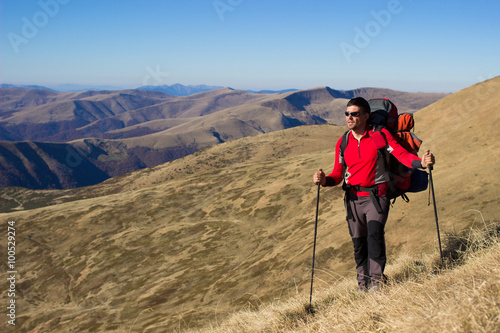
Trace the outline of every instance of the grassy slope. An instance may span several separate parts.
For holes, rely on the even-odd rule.
[[[333,164],[332,144],[345,129],[327,125],[301,127],[221,144],[176,161],[116,178],[89,188],[61,191],[18,191],[15,195],[19,203],[26,208],[36,199],[40,208],[0,215],[0,221],[16,220],[18,229],[19,302],[18,331],[59,331],[82,330],[127,332],[132,326],[137,331],[157,332],[204,323],[214,318],[223,318],[232,311],[308,291],[312,235],[314,219],[315,188],[310,177],[318,167],[329,170]],[[455,111],[457,105],[473,93],[458,92],[456,102],[447,98],[417,113],[417,133],[424,141],[423,149],[431,148],[439,158],[434,174],[442,231],[460,230],[474,222],[478,210],[489,220],[498,215],[498,190],[493,186],[479,186],[473,179],[493,179],[496,166],[488,161],[499,149],[492,144],[481,153],[479,148],[488,143],[492,135],[479,135],[469,144],[469,138],[478,124],[467,121],[445,124],[442,120]],[[323,288],[342,280],[353,272],[352,247],[346,228],[340,188],[322,189],[317,259],[316,287]],[[391,262],[400,252],[419,257],[424,253],[437,253],[433,210],[426,205],[427,193],[412,195],[410,204],[396,203],[387,228],[388,248]],[[498,105],[486,103],[474,111],[478,118],[498,119]],[[498,91],[498,78],[487,82],[487,91]],[[460,150],[448,134],[463,135]],[[462,186],[467,189],[468,201],[463,199]],[[481,129],[489,129],[490,123],[481,123]]]
[[[470,230],[460,235],[455,235],[452,242],[445,247],[445,251],[454,253],[454,261],[449,263],[448,269],[442,271],[436,268],[439,261],[437,256],[424,258],[416,260],[408,255],[401,255],[397,261],[388,267],[387,272],[392,276],[392,280],[381,292],[361,294],[355,292],[354,283],[340,279],[328,287],[315,289],[313,306],[316,310],[314,317],[303,310],[309,305],[307,298],[299,294],[284,301],[280,300],[264,304],[256,310],[246,309],[236,312],[224,321],[206,326],[199,330],[188,331],[209,333],[264,332],[399,332],[498,332],[500,328],[500,242],[500,225],[498,221],[487,228]]]
[[[295,244],[303,242],[303,228],[308,226],[311,215],[288,209],[295,205],[306,210],[315,197],[310,182],[310,171],[316,168],[315,159],[306,154],[320,136],[323,150],[331,144],[332,126],[316,128],[306,126],[288,131],[221,145],[187,158],[156,168],[129,175],[97,187],[88,188],[84,195],[81,190],[36,193],[71,202],[0,216],[1,220],[15,220],[19,229],[19,268],[21,275],[18,286],[22,292],[19,303],[24,310],[19,316],[19,325],[27,331],[45,330],[94,329],[122,331],[131,325],[130,319],[142,311],[151,308],[156,311],[144,314],[138,328],[175,326],[179,317],[189,324],[211,316],[214,311],[222,314],[280,291],[283,283],[293,285],[294,278],[304,278],[302,262],[308,257],[308,246]],[[80,198],[92,191],[106,191],[107,186],[112,194],[86,199]],[[290,258],[289,252],[298,252],[296,258]],[[296,157],[286,155],[295,150]]]

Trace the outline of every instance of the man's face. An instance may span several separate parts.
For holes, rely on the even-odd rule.
[[[352,130],[364,130],[369,117],[369,113],[363,113],[361,112],[359,107],[357,106],[348,106],[346,110],[348,114],[347,116],[346,114],[346,120],[348,128]],[[358,116],[353,116],[356,115]]]

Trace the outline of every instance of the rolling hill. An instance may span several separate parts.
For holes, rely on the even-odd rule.
[[[312,183],[312,175],[319,167],[328,170],[333,166],[333,144],[346,129],[328,124],[297,127],[221,143],[168,163],[112,178],[97,185],[74,189],[46,191],[12,188],[2,189],[0,221],[15,221],[17,228],[17,302],[19,309],[15,332],[63,332],[74,331],[119,332],[142,331],[154,332],[177,331],[223,319],[233,312],[309,291],[316,188]],[[416,134],[424,141],[422,150],[431,149],[437,157],[434,176],[441,230],[443,234],[482,224],[481,215],[487,223],[499,217],[498,166],[492,156],[498,156],[498,148],[493,143],[498,134],[494,127],[500,116],[498,100],[493,98],[500,87],[500,78],[497,77],[450,95],[415,113],[417,124]],[[319,287],[347,278],[354,290],[352,246],[346,227],[341,188],[321,189],[316,280]],[[427,192],[411,195],[409,203],[396,202],[389,218],[386,233],[390,266],[402,254],[417,258],[437,252],[436,232],[432,207],[427,206]],[[6,305],[8,294],[2,293],[0,300]],[[6,248],[5,236],[0,242],[1,248]],[[0,286],[5,291],[7,282],[1,281]]]
[[[386,96],[398,103],[401,112],[413,112],[445,96],[445,94],[406,93],[386,89],[366,88],[350,91],[339,91],[326,87],[276,94],[255,94],[227,88],[203,92],[187,96],[171,96],[160,92],[139,90],[70,92],[62,93],[38,89],[0,89],[0,141],[0,169],[2,173],[1,187],[18,186],[35,189],[68,188],[95,184],[105,179],[143,168],[158,165],[219,143],[307,124],[319,124],[323,123],[340,124],[344,122],[343,112],[347,99],[359,94],[368,98],[375,96]]]

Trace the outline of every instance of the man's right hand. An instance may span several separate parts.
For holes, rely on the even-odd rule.
[[[320,170],[316,172],[313,177],[313,182],[316,184],[321,184],[323,187],[326,183],[326,176],[322,169],[318,169]]]

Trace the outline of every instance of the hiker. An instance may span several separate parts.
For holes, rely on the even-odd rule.
[[[340,184],[344,178],[344,165],[346,166],[344,187],[345,191],[345,206],[349,231],[354,247],[354,256],[356,264],[358,286],[361,291],[375,291],[379,289],[384,281],[384,270],[386,262],[386,250],[384,234],[384,228],[389,214],[390,199],[386,196],[390,186],[384,164],[377,160],[378,152],[375,140],[372,136],[374,132],[368,122],[370,115],[370,104],[364,98],[356,97],[348,101],[345,115],[348,128],[348,140],[343,154],[344,162],[340,160],[341,137],[336,144],[334,169],[327,177],[321,169],[314,174],[313,179],[314,183],[324,186],[334,186]],[[407,167],[412,168],[427,168],[435,163],[434,156],[428,152],[420,158],[404,149],[387,129],[383,128],[381,132],[386,137],[385,149]]]

